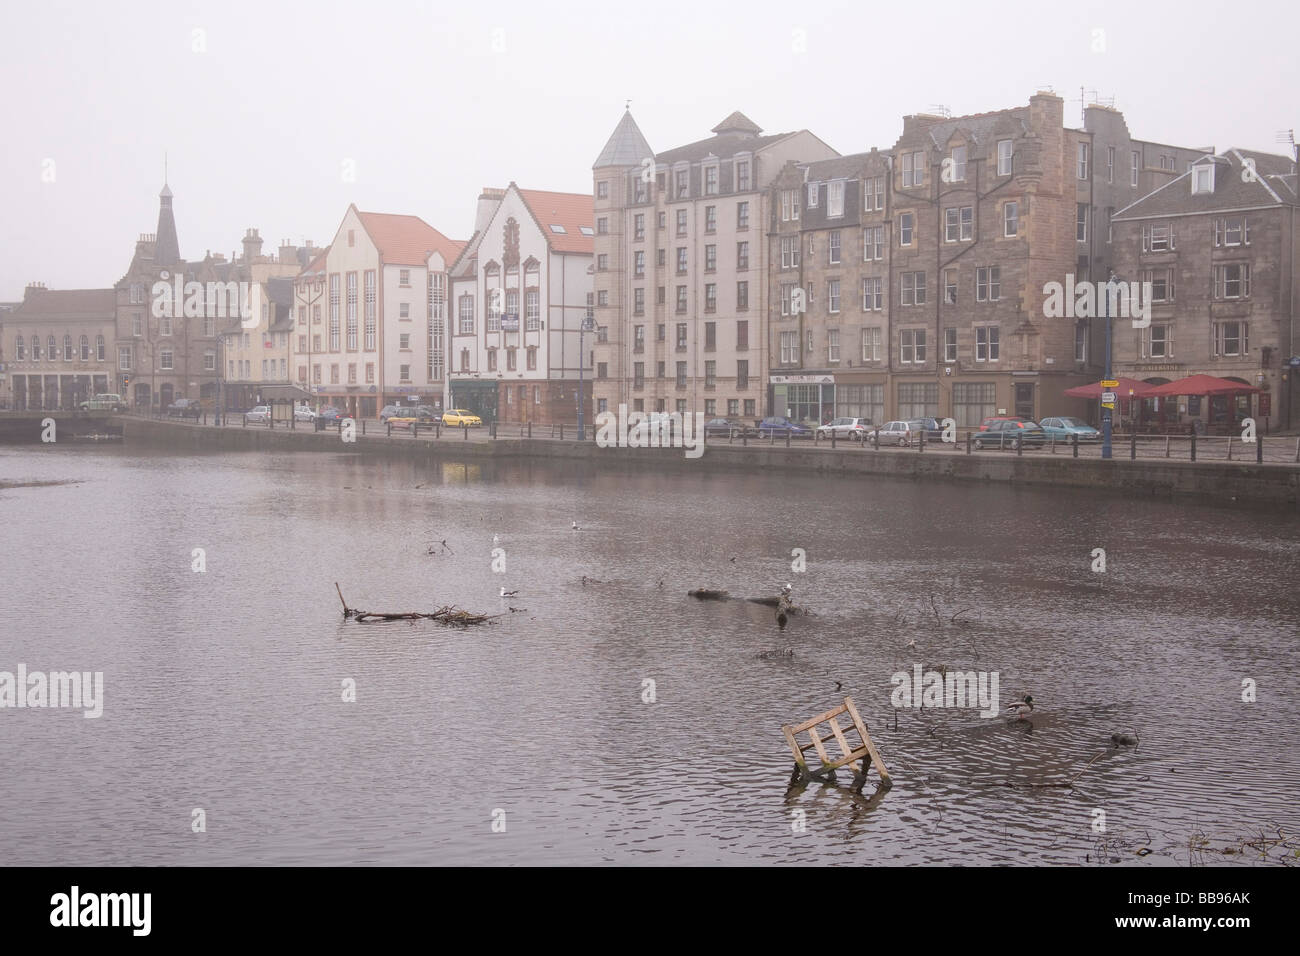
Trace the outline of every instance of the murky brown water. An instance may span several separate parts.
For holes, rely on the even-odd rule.
[[[0,710],[0,859],[12,864],[303,863],[1084,863],[1102,856],[1135,865],[1252,860],[1192,854],[1188,840],[1201,831],[1219,846],[1300,822],[1300,676],[1297,517],[1008,487],[779,476],[607,473],[560,466],[429,465],[318,454],[175,457],[122,449],[0,449],[0,478],[83,481],[1,491],[3,615],[0,670],[103,670],[105,714],[95,721],[70,710]],[[836,704],[836,680],[859,702],[896,782],[881,801],[827,786],[788,791],[790,760],[779,729]],[[918,664],[999,672],[1002,706],[1028,692],[1038,703],[1031,731],[973,710],[901,711],[894,729],[890,675]],[[498,625],[458,631],[427,622],[365,625],[342,621],[334,581],[354,605],[375,609],[431,609],[445,603],[506,614]],[[703,585],[771,595],[787,580],[816,615],[778,632],[769,608],[688,600],[686,589]],[[1098,758],[1071,789],[1024,785],[1069,781],[1120,731],[1138,733],[1141,745]],[[490,572],[493,533],[506,553],[507,574]],[[791,572],[791,548],[807,549],[807,573]],[[1091,572],[1091,550],[1107,549],[1107,573]],[[1242,678],[1258,682],[1258,702],[1242,703]],[[207,833],[190,832],[194,807],[207,811]],[[191,571],[193,548],[206,549],[206,573]],[[341,701],[344,678],[356,680],[356,703]],[[656,702],[642,703],[644,680],[655,680]],[[759,652],[787,647],[795,656],[763,659]],[[492,832],[494,810],[505,810],[505,832]]]

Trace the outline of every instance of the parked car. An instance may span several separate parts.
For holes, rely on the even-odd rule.
[[[990,447],[1017,449],[1024,445],[1043,445],[1047,439],[1047,435],[1037,423],[1027,420],[990,421],[987,430],[976,433],[973,442],[975,449]]]
[[[432,420],[424,417],[419,413],[419,409],[427,409],[429,406],[403,405],[387,405],[380,411],[379,418],[382,425],[392,418],[414,418],[420,421]]]
[[[81,402],[78,407],[81,411],[98,410],[106,410],[118,413],[125,413],[128,409],[127,405],[120,394],[112,393],[101,393],[94,395],[91,399]]]
[[[294,420],[300,422],[313,422],[318,414],[308,406],[304,405],[295,406],[294,413]]]
[[[987,431],[991,423],[1003,421],[1024,422],[1031,421],[1030,419],[1019,416],[994,416],[983,419],[978,431]]]
[[[327,424],[337,423],[346,417],[341,409],[333,406],[327,406],[318,410],[316,414],[315,419],[318,423]]]
[[[818,427],[816,433],[816,439],[829,439],[832,435],[837,439],[845,439],[861,441],[871,428],[870,423],[865,419],[853,417],[840,417]]]
[[[200,419],[203,410],[200,402],[195,399],[179,398],[166,408],[166,413],[168,417]]]
[[[269,406],[265,405],[258,405],[244,413],[244,420],[250,423],[265,423],[269,422],[271,415],[271,410]]]
[[[908,420],[908,424],[918,433],[918,441],[920,432],[924,432],[926,443],[942,441],[944,428],[942,424],[938,419],[931,417]]]
[[[411,426],[419,421],[418,416],[411,410],[403,410],[398,413],[389,416],[387,422],[392,428],[410,430]]]
[[[425,405],[418,405],[409,410],[418,420],[422,424],[430,424],[437,423],[442,421],[442,413],[431,406]]]
[[[1076,435],[1079,442],[1094,442],[1100,439],[1099,431],[1080,418],[1067,416],[1045,418],[1039,423],[1049,439],[1054,439],[1058,441],[1071,442]]]
[[[751,435],[758,435],[758,429],[737,419],[715,418],[707,421],[704,425],[704,434],[706,438],[717,436],[725,437]]]
[[[812,438],[814,433],[812,429],[783,417],[777,416],[765,418],[758,424],[758,433],[760,437],[784,437],[788,435],[793,438]]]
[[[892,444],[906,446],[920,440],[920,426],[907,421],[898,420],[886,423],[878,432],[879,445]]]
[[[482,425],[482,421],[480,417],[467,410],[461,409],[449,409],[444,414],[442,418],[442,423],[450,426],[459,427],[465,425],[473,427]]]

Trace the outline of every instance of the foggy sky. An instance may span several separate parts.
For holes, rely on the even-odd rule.
[[[246,227],[258,227],[268,253],[283,239],[329,243],[350,201],[363,210],[416,214],[454,239],[469,238],[479,189],[515,181],[525,188],[591,192],[591,165],[630,100],[633,115],[656,151],[701,139],[729,112],[740,109],[768,133],[807,128],[843,154],[892,144],[901,132],[901,116],[945,106],[957,115],[1023,105],[1036,89],[1051,87],[1066,100],[1066,123],[1080,126],[1079,86],[1114,99],[1136,137],[1188,146],[1237,146],[1286,153],[1275,132],[1297,126],[1296,14],[1292,4],[1164,4],[956,3],[835,4],[657,2],[653,4],[357,2],[133,2],[106,4],[6,0],[1,10],[4,149],[0,155],[4,217],[0,301],[17,301],[30,280],[56,288],[107,287],[123,276],[139,232],[154,232],[166,151],[182,256],[236,250]],[[355,182],[343,182],[344,161],[355,163]],[[805,31],[806,53],[794,52],[797,30]],[[1094,52],[1096,30],[1104,31],[1104,52]]]

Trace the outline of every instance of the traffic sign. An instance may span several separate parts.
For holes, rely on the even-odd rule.
[[[1111,391],[1106,391],[1102,393],[1101,398],[1103,404],[1108,404],[1112,407],[1116,400],[1116,394]]]
[[[1103,402],[1102,407],[1106,409],[1114,409],[1116,405],[1112,402],[1108,403],[1109,402]]]
[[[1118,388],[1120,384],[1118,380],[1102,380],[1100,384],[1103,389],[1111,389]]]

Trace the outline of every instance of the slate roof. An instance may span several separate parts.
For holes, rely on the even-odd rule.
[[[644,158],[654,156],[653,152],[628,110],[622,118],[594,163],[593,169],[612,166],[639,166]]]
[[[89,320],[116,316],[117,296],[114,289],[75,290],[56,290],[44,289],[31,293],[8,314],[7,321],[16,322],[29,317],[35,319],[54,317],[73,319],[83,318]]]
[[[861,171],[865,162],[873,156],[869,151],[855,154],[800,164],[800,168],[806,170],[806,182],[824,182],[829,180],[855,178]],[[875,153],[876,157],[889,158],[890,151],[879,150]]]
[[[1221,153],[1195,161],[1191,169],[1150,193],[1116,212],[1112,220],[1121,221],[1197,214],[1215,211],[1297,204],[1295,167],[1290,157],[1241,149],[1231,148]],[[1191,191],[1192,170],[1209,163],[1216,166],[1213,192],[1194,195]],[[1247,166],[1246,160],[1253,160],[1256,174],[1243,179],[1243,171]]]

